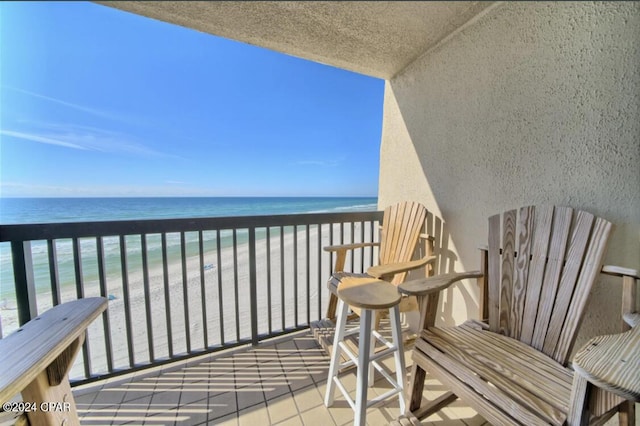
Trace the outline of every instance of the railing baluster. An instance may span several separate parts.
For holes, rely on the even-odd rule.
[[[223,347],[225,343],[224,332],[224,320],[223,301],[222,278],[221,255],[221,250],[220,231],[218,228],[216,231],[216,241],[217,263],[218,290],[219,315],[220,331],[220,343]]]
[[[355,235],[354,222],[350,222],[350,243],[354,243],[355,241],[354,242]],[[351,254],[351,271],[355,273],[355,249]]]
[[[168,354],[171,359],[174,356],[173,343],[171,313],[170,298],[170,288],[168,266],[167,239],[166,233],[162,233],[161,236],[162,256],[163,270],[164,293],[165,305],[165,314],[167,330],[167,334]]]
[[[318,222],[318,234],[317,247],[318,253],[317,266],[318,280],[317,284],[318,298],[318,310],[317,319],[322,319],[322,293],[323,295],[322,286],[322,228],[322,224]]]
[[[360,221],[360,231],[361,229],[360,236],[360,242],[364,242],[365,240],[365,231],[364,229],[365,225],[364,221]],[[365,250],[363,247],[361,254],[361,265],[360,272],[363,273],[365,272]]]
[[[99,284],[101,297],[109,298],[108,297],[106,282],[106,274],[105,263],[104,244],[103,237],[101,236],[96,239]],[[113,349],[111,337],[109,314],[106,309],[102,314],[103,325],[105,340],[105,349],[107,365],[107,368],[109,372],[113,371]]]
[[[11,241],[12,257],[17,306],[19,325],[21,326],[38,315],[36,299],[35,284],[33,269],[33,265],[30,241]]]
[[[333,223],[329,223],[329,245],[333,245],[334,243],[334,225]],[[332,273],[334,268],[333,260],[333,256],[330,252],[329,255],[329,271],[330,275]]]
[[[120,242],[120,250],[122,274],[123,291],[125,322],[126,334],[128,350],[129,366],[132,367],[135,365],[134,356],[134,352],[130,303],[128,268],[126,241],[124,234],[119,236]]]
[[[79,239],[74,237],[72,241],[73,253],[74,270],[76,287],[77,298],[79,299],[84,298],[83,278],[82,269],[82,261],[81,256]]]
[[[233,238],[232,237],[233,245],[233,259],[234,281],[235,310],[236,339],[238,343],[240,340],[240,332],[239,309],[239,293],[238,270],[237,245],[237,233],[235,227],[232,232]]]
[[[204,237],[203,232],[201,229],[198,233],[198,237],[199,241],[198,246],[199,251],[200,271],[201,299],[202,312],[203,334],[203,339],[204,347],[207,348],[209,347],[208,340],[208,329],[206,309],[206,296],[205,275],[204,252]]]
[[[51,286],[52,302],[53,306],[59,305],[61,302],[60,284],[59,277],[59,270],[57,260],[57,250],[55,240],[47,239],[47,246],[48,258],[50,277]]]
[[[298,306],[299,302],[298,295],[298,263],[297,240],[297,225],[294,225],[293,230],[293,271],[294,309],[294,327],[298,325],[299,320],[298,311]]]
[[[306,291],[307,297],[306,310],[307,314],[306,319],[306,324],[311,324],[310,313],[311,308],[310,305],[310,228],[309,230],[310,225],[305,225],[306,231],[305,235],[306,239]]]
[[[271,291],[272,279],[271,256],[271,236],[270,227],[266,227],[266,253],[267,275],[267,299],[268,321],[268,332],[270,335],[273,331],[272,324],[272,295]]]
[[[153,332],[152,319],[151,304],[150,306],[151,296],[149,278],[148,255],[147,238],[147,234],[141,234],[141,245],[143,276],[143,282],[145,298],[145,311],[147,327],[147,337],[149,356],[150,361],[155,361]]]
[[[80,299],[84,298],[84,288],[82,268],[82,257],[79,238],[73,238],[73,253],[77,298]],[[89,340],[85,339],[83,343],[83,363],[85,376],[89,377],[91,374],[91,361],[89,345]]]
[[[284,227],[280,225],[280,261],[281,283],[281,314],[282,330],[284,331],[286,327],[285,320],[285,307],[286,303],[285,298],[285,274],[284,267],[285,269],[284,254]]]
[[[258,320],[257,297],[257,284],[256,261],[256,241],[255,228],[250,226],[249,231],[248,245],[249,255],[249,273],[250,307],[251,329],[251,335],[252,345],[255,346],[259,343],[258,336]]]
[[[190,328],[189,313],[188,286],[187,268],[186,259],[186,249],[185,232],[181,232],[180,235],[181,257],[182,278],[183,294],[183,298],[185,329],[186,352],[191,354]]]
[[[370,240],[371,242],[375,242],[375,232],[376,222],[372,220],[370,223]],[[375,247],[371,247],[370,256],[370,265],[374,265],[375,257],[374,258]]]

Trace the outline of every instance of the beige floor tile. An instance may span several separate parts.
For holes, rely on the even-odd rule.
[[[209,415],[208,401],[204,400],[199,402],[194,402],[190,404],[180,406],[177,410],[176,425],[185,426],[206,423]]]
[[[309,335],[299,334],[292,339],[279,338],[278,343],[203,357],[184,363],[180,362],[150,371],[138,373],[74,389],[81,419],[94,418],[89,424],[119,424],[124,423],[158,425],[162,424],[191,425],[222,425],[226,426],[280,424],[285,426],[302,425],[352,425],[354,414],[340,392],[336,391],[334,406],[328,409],[324,405],[329,358]],[[422,425],[453,426],[485,426],[486,422],[460,401],[423,422]],[[397,397],[393,397],[381,406],[369,409],[367,415],[369,425],[385,424],[398,417],[399,407]],[[427,377],[424,395],[431,399],[445,391],[440,383]],[[369,391],[369,399],[386,392],[391,386],[377,373],[377,381]],[[342,381],[350,392],[351,397],[355,397],[356,375],[355,370],[341,375]],[[395,366],[392,359],[384,361],[391,371]],[[411,364],[409,350],[406,354],[408,372]]]
[[[208,408],[209,410],[209,419],[211,420],[227,416],[232,413],[237,412],[236,394],[234,391],[225,393],[213,396],[209,400]]]
[[[323,405],[304,412],[301,415],[304,426],[331,426],[336,424],[333,419],[324,406]]]
[[[257,404],[265,402],[262,384],[258,383],[257,384],[249,386],[244,387],[239,389],[236,395],[238,407],[238,410],[242,410],[245,408],[253,406]]]
[[[267,408],[269,413],[270,421],[273,424],[281,422],[292,417],[297,417],[298,415],[297,407],[291,394],[289,394],[267,401]]]
[[[91,405],[91,404],[95,399],[98,396],[99,392],[97,391],[90,392],[86,392],[78,394],[74,391],[73,390],[74,399],[76,403],[78,406],[83,405]]]
[[[249,426],[264,425],[269,424],[269,416],[265,402],[261,404],[239,411],[238,416],[238,422],[239,426]]]
[[[89,418],[94,419],[97,421],[105,421],[106,424],[116,419],[119,407],[118,405],[102,406],[98,404],[95,404],[87,407],[79,406],[77,407],[78,411],[78,416],[81,421],[87,422]]]
[[[178,387],[174,390],[170,390],[159,392],[153,393],[151,402],[151,406],[178,407],[181,394],[181,391]]]
[[[263,383],[264,395],[264,399],[267,401],[281,396],[290,394],[290,390],[289,385],[290,381],[284,376],[280,376],[273,379],[279,379],[273,382],[267,382]]]
[[[314,384],[314,382],[310,375],[305,372],[301,372],[298,374],[288,374],[287,376],[289,383],[290,392],[294,392],[298,390],[309,386]]]
[[[323,399],[321,395],[314,385],[306,388],[298,390],[294,395],[294,399],[299,412],[303,412],[322,405],[324,407]]]
[[[208,421],[207,426],[209,425],[222,426],[238,426],[238,424],[237,413],[233,413],[223,417],[211,420]]]
[[[476,411],[467,406],[462,402],[458,400],[442,410],[445,416],[453,420],[459,420],[470,426],[479,426],[484,423],[484,419],[478,415]]]
[[[179,404],[181,406],[200,401],[204,400],[206,401],[211,395],[209,391],[209,387],[207,382],[199,382],[192,384],[196,386],[194,386],[190,383],[184,387],[181,393]]]
[[[398,413],[394,410],[393,414],[384,408],[371,408],[367,410],[367,414],[366,421],[368,426],[378,426],[387,425],[398,417]]]
[[[353,422],[354,416],[354,412],[348,403],[343,399],[335,400],[332,406],[327,409],[332,417],[334,421],[337,425],[349,424]]]
[[[302,424],[302,418],[297,416],[296,416],[276,424],[278,426],[301,426]]]

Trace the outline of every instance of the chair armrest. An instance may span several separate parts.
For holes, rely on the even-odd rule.
[[[351,250],[359,248],[380,246],[378,245],[381,243],[374,242],[372,243],[355,243],[351,244],[337,245],[327,246],[323,248],[325,251],[332,252],[343,250]]]
[[[479,271],[470,271],[472,272],[443,274],[437,276],[408,281],[400,284],[398,287],[398,292],[408,295],[424,296],[435,293],[447,288],[453,284],[463,279],[478,278],[484,275]]]
[[[637,270],[611,265],[603,265],[601,272],[608,275],[623,277],[627,276],[633,278],[637,280],[640,279],[640,272]]]
[[[22,391],[45,369],[49,374],[49,383],[61,380],[67,373],[73,361],[73,356],[68,356],[68,350],[77,339],[83,340],[86,329],[107,307],[107,298],[93,297],[68,302],[54,307],[28,322],[15,332],[0,341],[0,402],[5,402],[14,395]]]
[[[633,327],[640,326],[640,313],[627,313],[629,314],[624,314],[623,317],[624,321],[631,327]]]
[[[575,354],[573,365],[575,372],[597,386],[614,393],[622,397],[636,402],[640,401],[640,382],[638,374],[638,365],[640,365],[640,326],[636,326],[622,334],[598,336],[592,339]],[[636,324],[640,321],[637,317]]]
[[[406,262],[372,266],[367,269],[367,274],[371,276],[379,279],[386,276],[393,275],[398,273],[405,272],[422,267],[428,263],[433,261],[437,258],[434,256],[428,256],[421,259]]]

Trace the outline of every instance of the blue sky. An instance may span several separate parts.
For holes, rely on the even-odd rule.
[[[377,196],[384,81],[153,20],[92,3],[15,3],[0,3],[0,196]]]

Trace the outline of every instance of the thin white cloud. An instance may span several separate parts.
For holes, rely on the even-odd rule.
[[[140,156],[171,156],[148,147],[140,143],[130,136],[119,132],[93,127],[71,124],[43,123],[31,124],[30,130],[0,129],[0,134],[24,140],[74,149],[110,153],[122,153]]]
[[[104,118],[113,119],[111,120],[130,121],[125,117],[121,116],[108,111],[89,107],[82,105],[66,101],[61,99],[48,96],[41,94],[18,88],[9,86],[2,86],[11,90],[44,100],[89,114]]]
[[[301,160],[296,162],[296,164],[301,165],[313,166],[326,167],[336,167],[340,165],[340,164],[344,162],[344,157],[339,159],[327,160]]]
[[[87,150],[88,148],[66,141],[40,135],[8,130],[0,129],[0,134],[3,135],[10,136],[21,139],[29,140],[35,142],[65,147],[70,148],[83,150]]]

